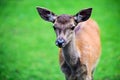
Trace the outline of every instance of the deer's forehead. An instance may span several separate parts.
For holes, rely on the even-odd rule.
[[[72,18],[72,16],[66,15],[65,14],[63,15],[58,16],[56,20],[58,23],[65,24],[70,22]]]
[[[74,25],[73,21],[73,17],[68,15],[61,15],[57,17],[55,22],[54,25],[58,27],[63,27],[61,26],[68,27]]]

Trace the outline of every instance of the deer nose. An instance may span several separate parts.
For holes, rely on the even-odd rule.
[[[63,46],[65,42],[66,41],[62,38],[58,38],[56,41],[56,45],[61,48],[62,46],[63,48]]]

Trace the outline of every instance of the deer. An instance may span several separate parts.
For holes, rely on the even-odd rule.
[[[53,28],[56,34],[56,39],[55,43],[57,47],[58,45],[59,51],[59,62],[61,70],[65,76],[65,79],[68,80],[93,80],[93,74],[96,67],[98,63],[100,56],[101,52],[100,35],[100,30],[98,25],[97,22],[90,18],[92,12],[92,8],[86,8],[82,10],[80,10],[77,14],[73,15],[64,14],[58,15],[57,15],[51,11],[45,8],[41,7],[37,6],[39,7],[36,7],[37,11],[41,18],[46,21],[54,23],[52,28]]]

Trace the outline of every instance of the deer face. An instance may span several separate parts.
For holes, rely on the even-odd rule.
[[[53,23],[53,28],[55,32],[57,37],[56,42],[55,42],[57,46],[61,48],[61,47],[65,47],[72,39],[75,31],[74,28],[76,27],[77,23],[84,21],[85,21],[90,17],[92,8],[85,9],[81,11],[75,15],[73,16],[63,14],[65,15],[56,16],[58,15],[56,15],[52,12],[44,8],[37,7],[38,12],[42,19],[43,18],[45,20]]]
[[[57,17],[54,23],[54,26],[53,27],[57,37],[56,41],[56,45],[59,47],[63,47],[67,44],[72,40],[73,32],[74,34],[75,23],[73,17],[68,15],[61,15]]]

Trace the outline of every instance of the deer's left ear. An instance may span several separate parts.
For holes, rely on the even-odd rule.
[[[82,10],[81,11],[77,13],[74,17],[74,19],[77,23],[82,22],[88,20],[91,15],[92,9],[93,8],[90,8]]]
[[[54,22],[56,18],[56,15],[52,12],[44,8],[38,7],[37,6],[37,10],[42,19],[43,19],[50,22]]]

